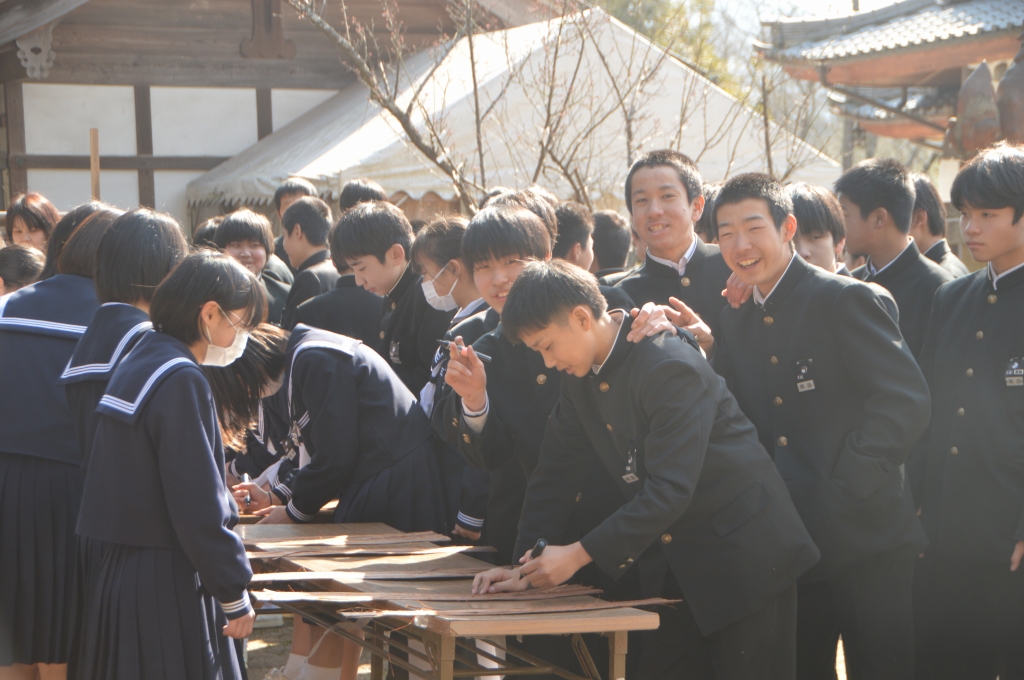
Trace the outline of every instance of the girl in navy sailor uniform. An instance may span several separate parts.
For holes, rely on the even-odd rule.
[[[153,294],[158,284],[187,255],[189,248],[180,226],[168,215],[142,209],[124,214],[116,219],[100,241],[96,257],[95,290],[100,306],[96,311],[59,381],[64,387],[73,418],[82,457],[83,478],[88,465],[93,438],[100,415],[95,411],[116,367],[142,337],[152,329],[148,313]],[[78,537],[76,596],[78,600],[78,612],[82,613],[103,556],[105,542],[85,537]],[[74,678],[82,635],[81,624],[73,629],[69,674]]]
[[[107,542],[82,626],[84,633],[76,677],[90,679],[201,680],[245,677],[241,641],[251,632],[254,615],[246,590],[252,573],[240,539],[230,530],[238,516],[224,483],[225,462],[217,414],[209,384],[198,364],[227,366],[242,353],[250,330],[265,318],[267,301],[256,277],[227,255],[204,250],[186,257],[155,291],[150,309],[155,332],[146,334],[116,368],[97,409],[99,416],[86,476],[78,527],[79,535]]]
[[[472,271],[467,268],[461,256],[462,239],[469,221],[462,217],[450,216],[436,219],[418,232],[411,248],[411,262],[423,278],[422,285],[428,304],[441,311],[456,311],[444,339],[450,341],[460,335],[467,346],[496,327],[500,318],[480,295],[473,280]],[[455,535],[471,541],[479,541],[486,514],[490,473],[470,466],[453,446],[443,443],[439,447],[448,503],[448,521]],[[450,390],[445,383],[449,352],[439,344],[432,360],[429,380],[420,393],[420,404],[429,417],[443,417],[435,407],[439,396]]]
[[[75,525],[82,491],[81,456],[72,414],[57,381],[98,305],[91,279],[99,240],[118,213],[107,209],[96,212],[72,232],[58,259],[56,275],[0,298],[0,452],[0,678],[64,677],[74,610]]]

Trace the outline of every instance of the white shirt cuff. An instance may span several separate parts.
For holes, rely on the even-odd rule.
[[[481,411],[477,412],[473,412],[465,408],[463,404],[463,413],[464,419],[467,425],[475,434],[480,435],[483,431],[486,423],[487,415],[489,411],[489,398],[485,393],[485,403]]]

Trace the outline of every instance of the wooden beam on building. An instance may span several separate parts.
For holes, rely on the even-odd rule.
[[[149,85],[138,85],[134,87],[136,139],[136,152],[139,157],[152,157],[153,151],[153,136],[150,89]],[[155,208],[155,182],[153,168],[138,168],[138,190],[140,207]]]
[[[273,130],[272,99],[272,92],[270,88],[256,88],[256,103],[257,125],[258,139],[262,139],[272,134]]]
[[[26,144],[23,92],[21,82],[8,82],[4,84],[5,92],[5,107],[7,122],[8,150],[9,158],[18,155],[25,155]],[[10,188],[11,196],[6,197],[8,204],[11,197],[27,191],[27,168],[8,162]]]
[[[185,170],[204,171],[212,169],[229,158],[225,156],[100,156],[101,167],[106,170]],[[89,170],[91,158],[87,155],[52,155],[19,153],[9,155],[7,164],[9,168],[24,171],[30,169],[78,169]]]

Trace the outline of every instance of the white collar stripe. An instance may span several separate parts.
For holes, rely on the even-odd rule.
[[[188,359],[183,357],[178,357],[165,363],[154,372],[143,386],[135,401],[131,402],[114,397],[110,395],[105,395],[101,398],[100,403],[114,409],[133,416],[138,407],[144,400],[148,392],[156,381],[166,372],[177,365],[194,363]]]
[[[13,317],[0,317],[0,328],[8,327],[13,328],[43,329],[63,332],[80,336],[84,333],[87,327],[78,325]]]
[[[93,364],[87,364],[67,369],[61,377],[66,378],[77,375],[109,372],[117,363],[120,356],[128,342],[138,334],[152,329],[152,323],[147,321],[137,325],[127,332],[121,340],[115,350],[110,361],[104,364],[95,363]]]

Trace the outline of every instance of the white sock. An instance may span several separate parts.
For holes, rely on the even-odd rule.
[[[283,675],[290,680],[304,680],[303,672],[306,665],[307,657],[290,653],[287,661],[283,669]]]
[[[336,668],[327,668],[315,666],[307,663],[304,678],[304,680],[339,680],[342,668],[340,666]]]

